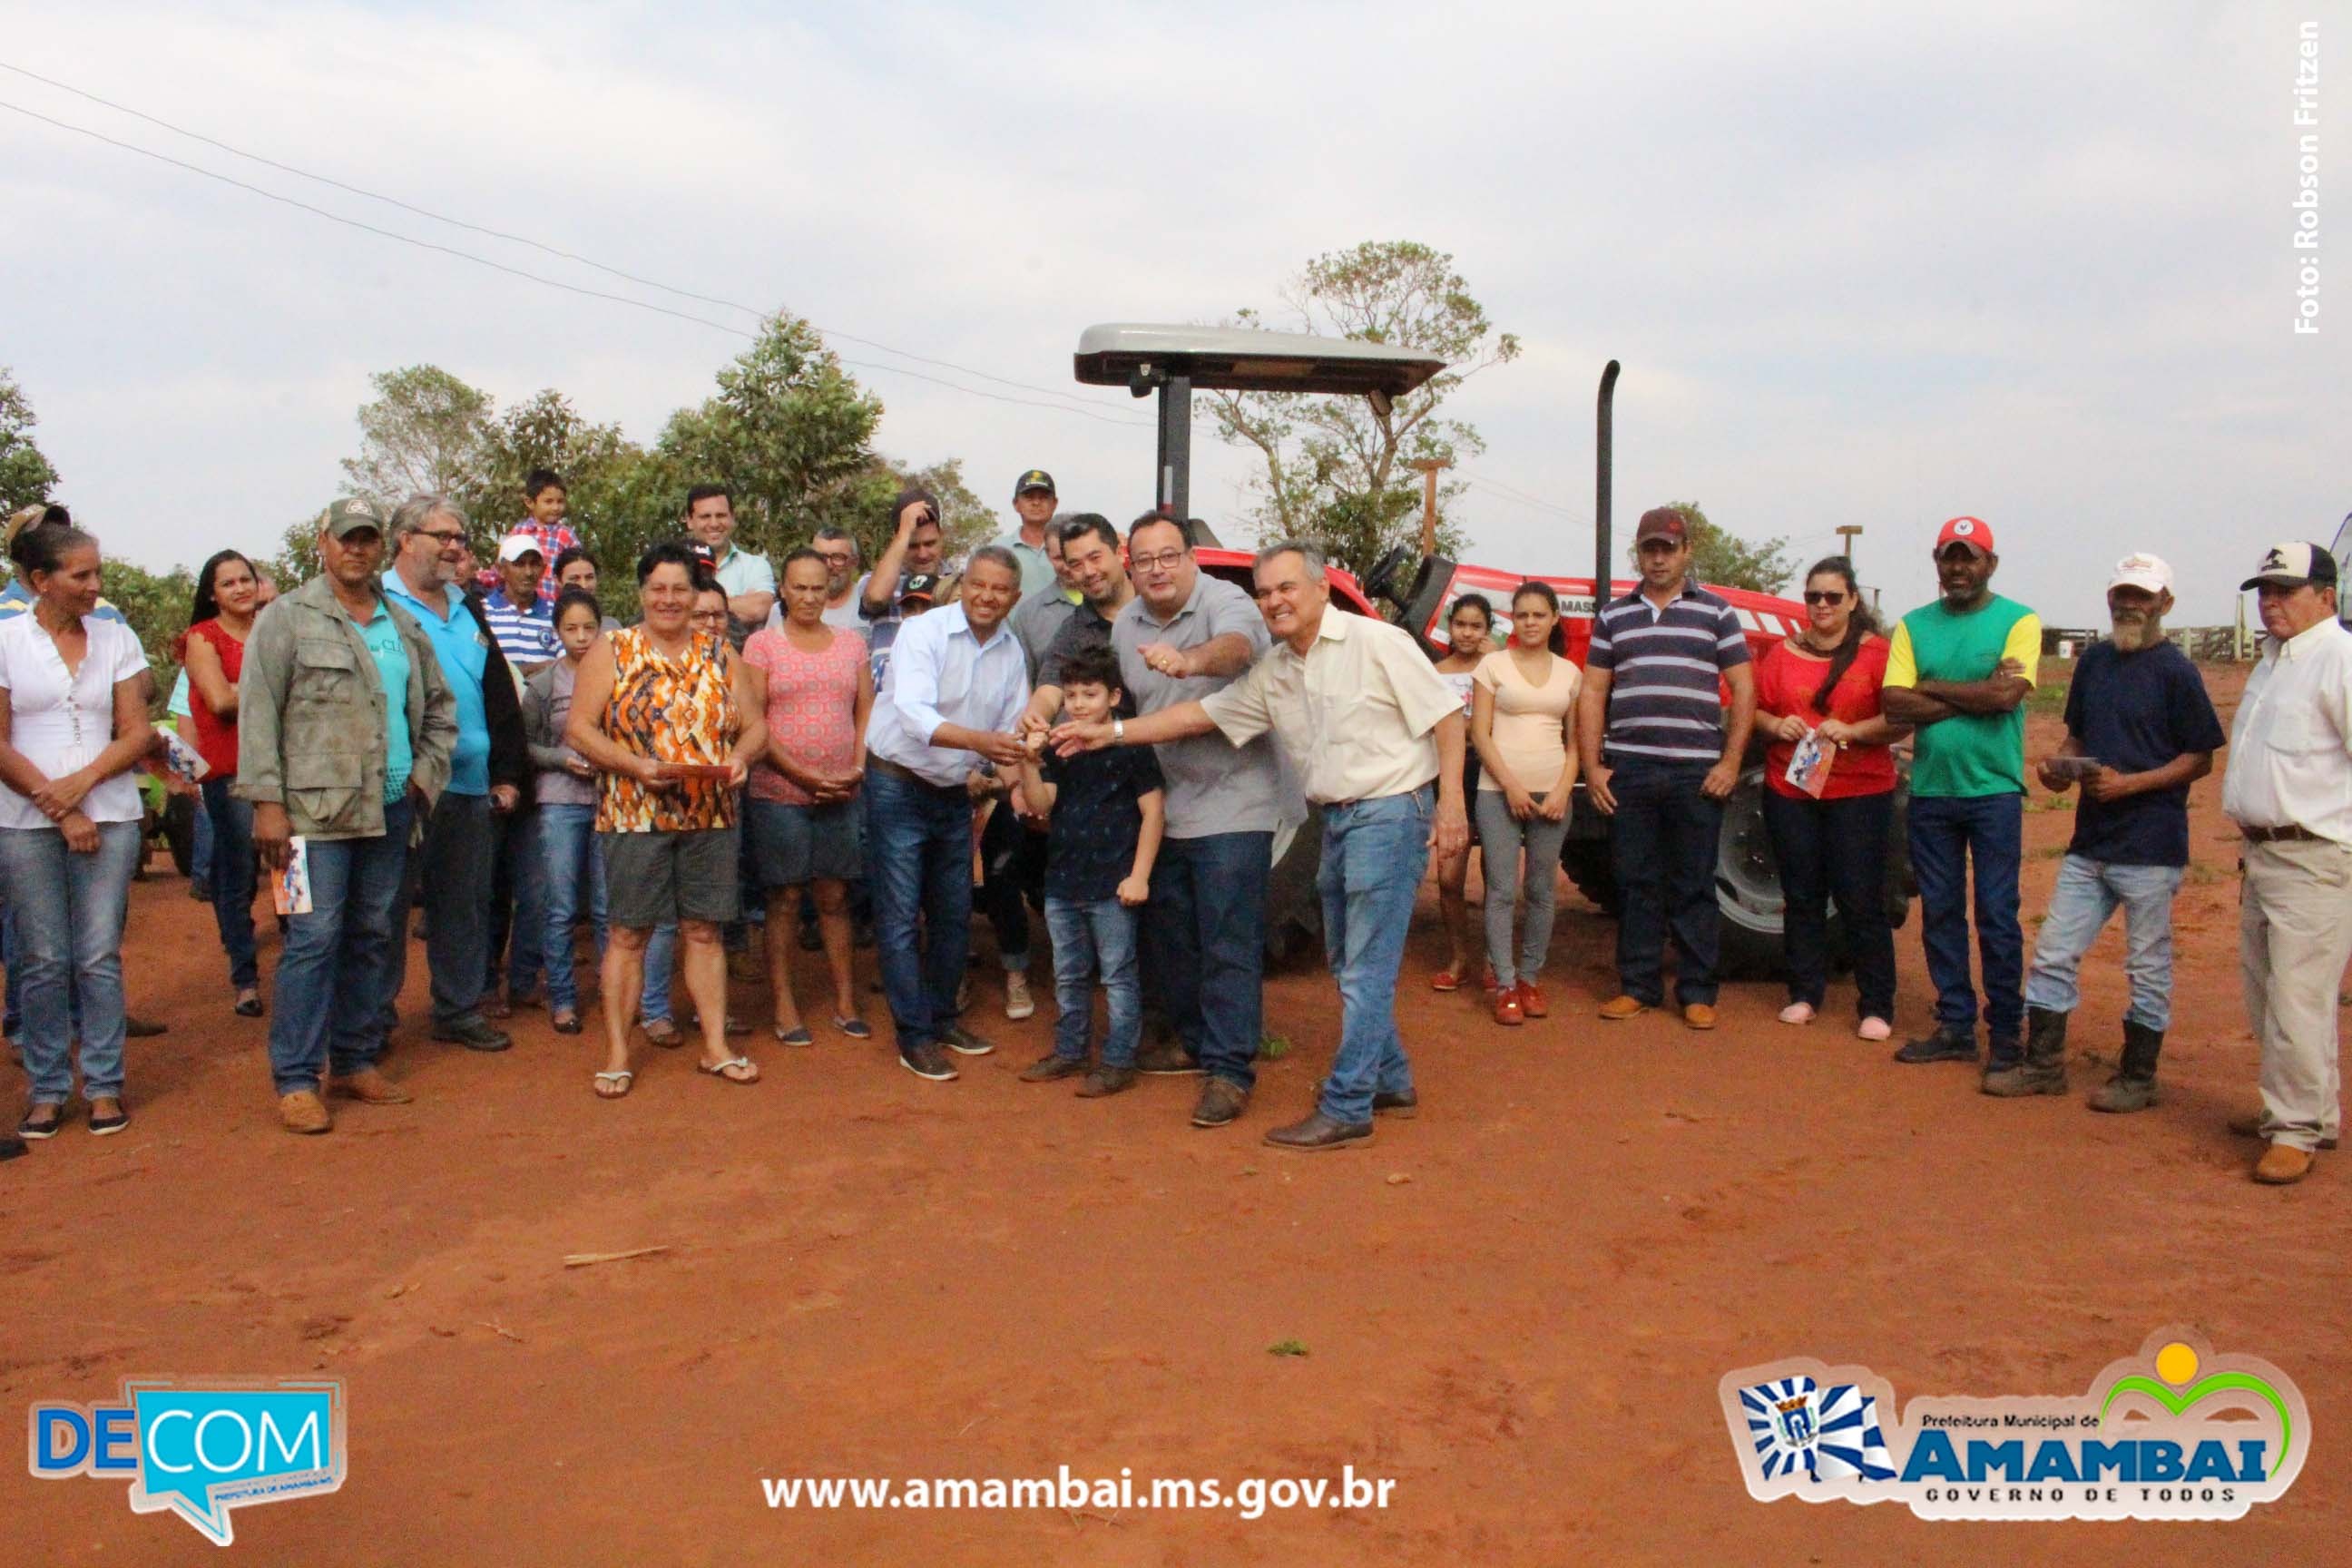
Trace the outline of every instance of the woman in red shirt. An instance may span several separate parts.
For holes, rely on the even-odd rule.
[[[212,883],[216,924],[230,966],[236,1014],[251,1017],[262,1016],[252,912],[256,889],[252,806],[229,793],[237,770],[237,687],[245,647],[257,612],[258,579],[248,559],[234,550],[224,550],[207,560],[198,575],[190,626],[180,655],[189,679],[195,747],[210,769],[201,784],[204,806],[213,825],[215,853]]]
[[[1896,774],[1890,744],[1908,731],[1885,720],[1879,700],[1890,647],[1863,604],[1850,560],[1835,555],[1813,564],[1804,581],[1808,626],[1767,651],[1757,669],[1757,729],[1768,741],[1764,819],[1780,867],[1785,900],[1784,945],[1790,1003],[1779,1015],[1782,1023],[1809,1024],[1823,1003],[1827,974],[1827,905],[1832,896],[1845,923],[1854,966],[1861,1038],[1883,1042],[1892,1033],[1895,980],[1893,940],[1885,902],[1885,857]],[[1798,743],[1815,731],[1831,750],[1816,793],[1791,783],[1786,775]]]

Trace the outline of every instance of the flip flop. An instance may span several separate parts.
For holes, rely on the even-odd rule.
[[[779,1043],[792,1047],[810,1047],[814,1045],[814,1037],[805,1025],[788,1030],[778,1027],[772,1029],[773,1037]]]
[[[858,1039],[871,1038],[873,1035],[872,1027],[861,1018],[843,1016],[836,1015],[831,1017],[832,1026],[846,1037]]]
[[[718,1064],[697,1063],[697,1072],[721,1079],[730,1083],[748,1084],[758,1081],[758,1068],[749,1058],[738,1055]]]
[[[599,1071],[593,1075],[597,1096],[602,1099],[614,1100],[625,1097],[633,1086],[634,1071],[623,1069],[614,1071]],[[618,1089],[608,1093],[604,1088],[605,1084],[618,1084]]]

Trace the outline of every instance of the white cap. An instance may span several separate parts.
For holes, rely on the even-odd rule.
[[[2134,552],[2124,557],[2116,563],[2108,585],[2110,589],[2120,586],[2135,586],[2153,595],[2169,593],[2173,586],[2173,573],[2168,564],[2160,558],[2147,552]]]
[[[539,540],[530,534],[518,532],[505,536],[500,544],[497,558],[502,563],[518,561],[527,554],[537,554],[545,559],[544,549]]]

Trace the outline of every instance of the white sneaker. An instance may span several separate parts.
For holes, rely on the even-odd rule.
[[[1005,974],[1006,999],[1004,1008],[1005,1017],[1014,1021],[1025,1020],[1034,1015],[1035,1007],[1025,973],[1008,971]]]

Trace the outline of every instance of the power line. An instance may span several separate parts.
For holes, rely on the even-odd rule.
[[[249,161],[465,230],[538,250],[622,279],[685,299],[733,310],[764,321],[770,312],[750,305],[672,286],[523,236],[483,226],[428,209],[393,196],[256,153],[122,103],[0,59],[1,68]],[[995,375],[974,367],[913,353],[867,338],[812,323],[819,332],[901,358],[1084,405],[1083,395]]]
[[[174,157],[46,115],[6,100],[0,100],[0,107],[58,129],[84,136],[376,237],[459,259],[530,282],[688,321],[753,342],[758,334],[729,323],[612,292],[593,289],[533,273],[478,255],[365,223]],[[898,366],[841,358],[840,363],[858,369],[908,377],[976,397],[1076,416],[1126,427],[1147,427],[1150,422],[1118,417],[1070,404],[1052,403],[989,392]]]

